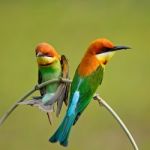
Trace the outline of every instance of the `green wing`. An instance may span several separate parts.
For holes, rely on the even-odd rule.
[[[76,73],[74,78],[73,81],[71,89],[71,99],[70,103],[71,105],[72,98],[75,91],[79,91],[80,94],[76,109],[77,116],[75,120],[75,122],[76,122],[83,111],[87,106],[92,99],[94,94],[96,90],[99,85],[100,84],[101,84],[103,77],[103,72],[104,70],[102,66],[99,66],[96,71],[95,71],[91,74],[89,76],[83,77],[79,76],[77,72]]]
[[[39,69],[38,74],[38,84],[41,84],[42,82],[42,75]],[[42,97],[46,92],[46,88],[44,87],[40,89],[40,93]]]

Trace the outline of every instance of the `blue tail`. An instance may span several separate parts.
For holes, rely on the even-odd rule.
[[[74,94],[72,101],[68,108],[67,113],[63,121],[57,130],[54,134],[49,140],[50,142],[54,143],[58,141],[59,141],[61,145],[66,146],[68,145],[68,139],[71,128],[73,125],[76,117],[76,113],[75,111],[77,104],[77,103],[79,99],[79,93],[77,90]]]
[[[66,116],[63,121],[59,128],[57,130],[54,134],[54,135],[48,140],[53,143],[59,141],[61,145],[66,146],[68,145],[68,137],[72,126],[74,122],[75,116]]]

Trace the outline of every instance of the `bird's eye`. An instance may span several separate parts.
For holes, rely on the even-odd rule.
[[[99,51],[99,55],[101,53],[105,53],[111,50],[109,49],[111,48],[105,47],[103,48]]]
[[[53,56],[49,53],[47,52],[43,55],[50,57],[51,57]]]

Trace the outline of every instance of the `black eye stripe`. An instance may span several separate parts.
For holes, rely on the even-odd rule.
[[[49,57],[53,57],[51,54],[47,53],[45,55]]]
[[[40,56],[50,57],[54,57],[50,54],[48,53],[41,53]],[[38,52],[36,52],[36,55],[38,55]]]
[[[48,53],[44,53],[45,56],[49,56],[49,54]]]
[[[105,53],[110,51],[111,49],[112,48],[102,47],[104,48],[100,49],[100,51],[95,54],[98,54]]]

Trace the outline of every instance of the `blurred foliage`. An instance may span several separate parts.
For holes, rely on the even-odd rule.
[[[97,90],[101,95],[119,114],[133,134],[140,148],[146,150],[150,149],[150,95],[149,91],[150,87],[150,53],[149,38],[150,32],[149,28],[150,24],[150,8],[150,1],[144,0],[112,0],[106,1],[92,0],[83,1],[61,0],[63,1],[45,0],[42,1],[38,0],[27,1],[12,0],[0,0],[0,39],[1,43],[0,50],[0,115],[2,115],[11,105],[37,82],[37,66],[34,51],[35,46],[40,42],[49,42],[61,53],[67,55],[70,65],[71,78],[73,77],[74,71],[81,59],[81,58],[90,42],[95,39],[101,37],[105,37],[117,44],[130,46],[133,49],[126,51],[118,52],[107,66],[102,86]],[[65,108],[59,120],[55,117],[54,127],[50,127],[46,115],[35,108],[24,106],[20,106],[3,125],[0,129],[0,148],[6,150],[24,150],[29,149],[34,150],[49,149],[58,150],[63,148],[57,144],[48,143],[48,139],[56,129],[64,114]],[[132,148],[126,137],[118,125],[108,113],[95,102],[91,102],[87,109],[77,124],[73,128],[69,141],[69,150],[81,149],[126,150]]]

